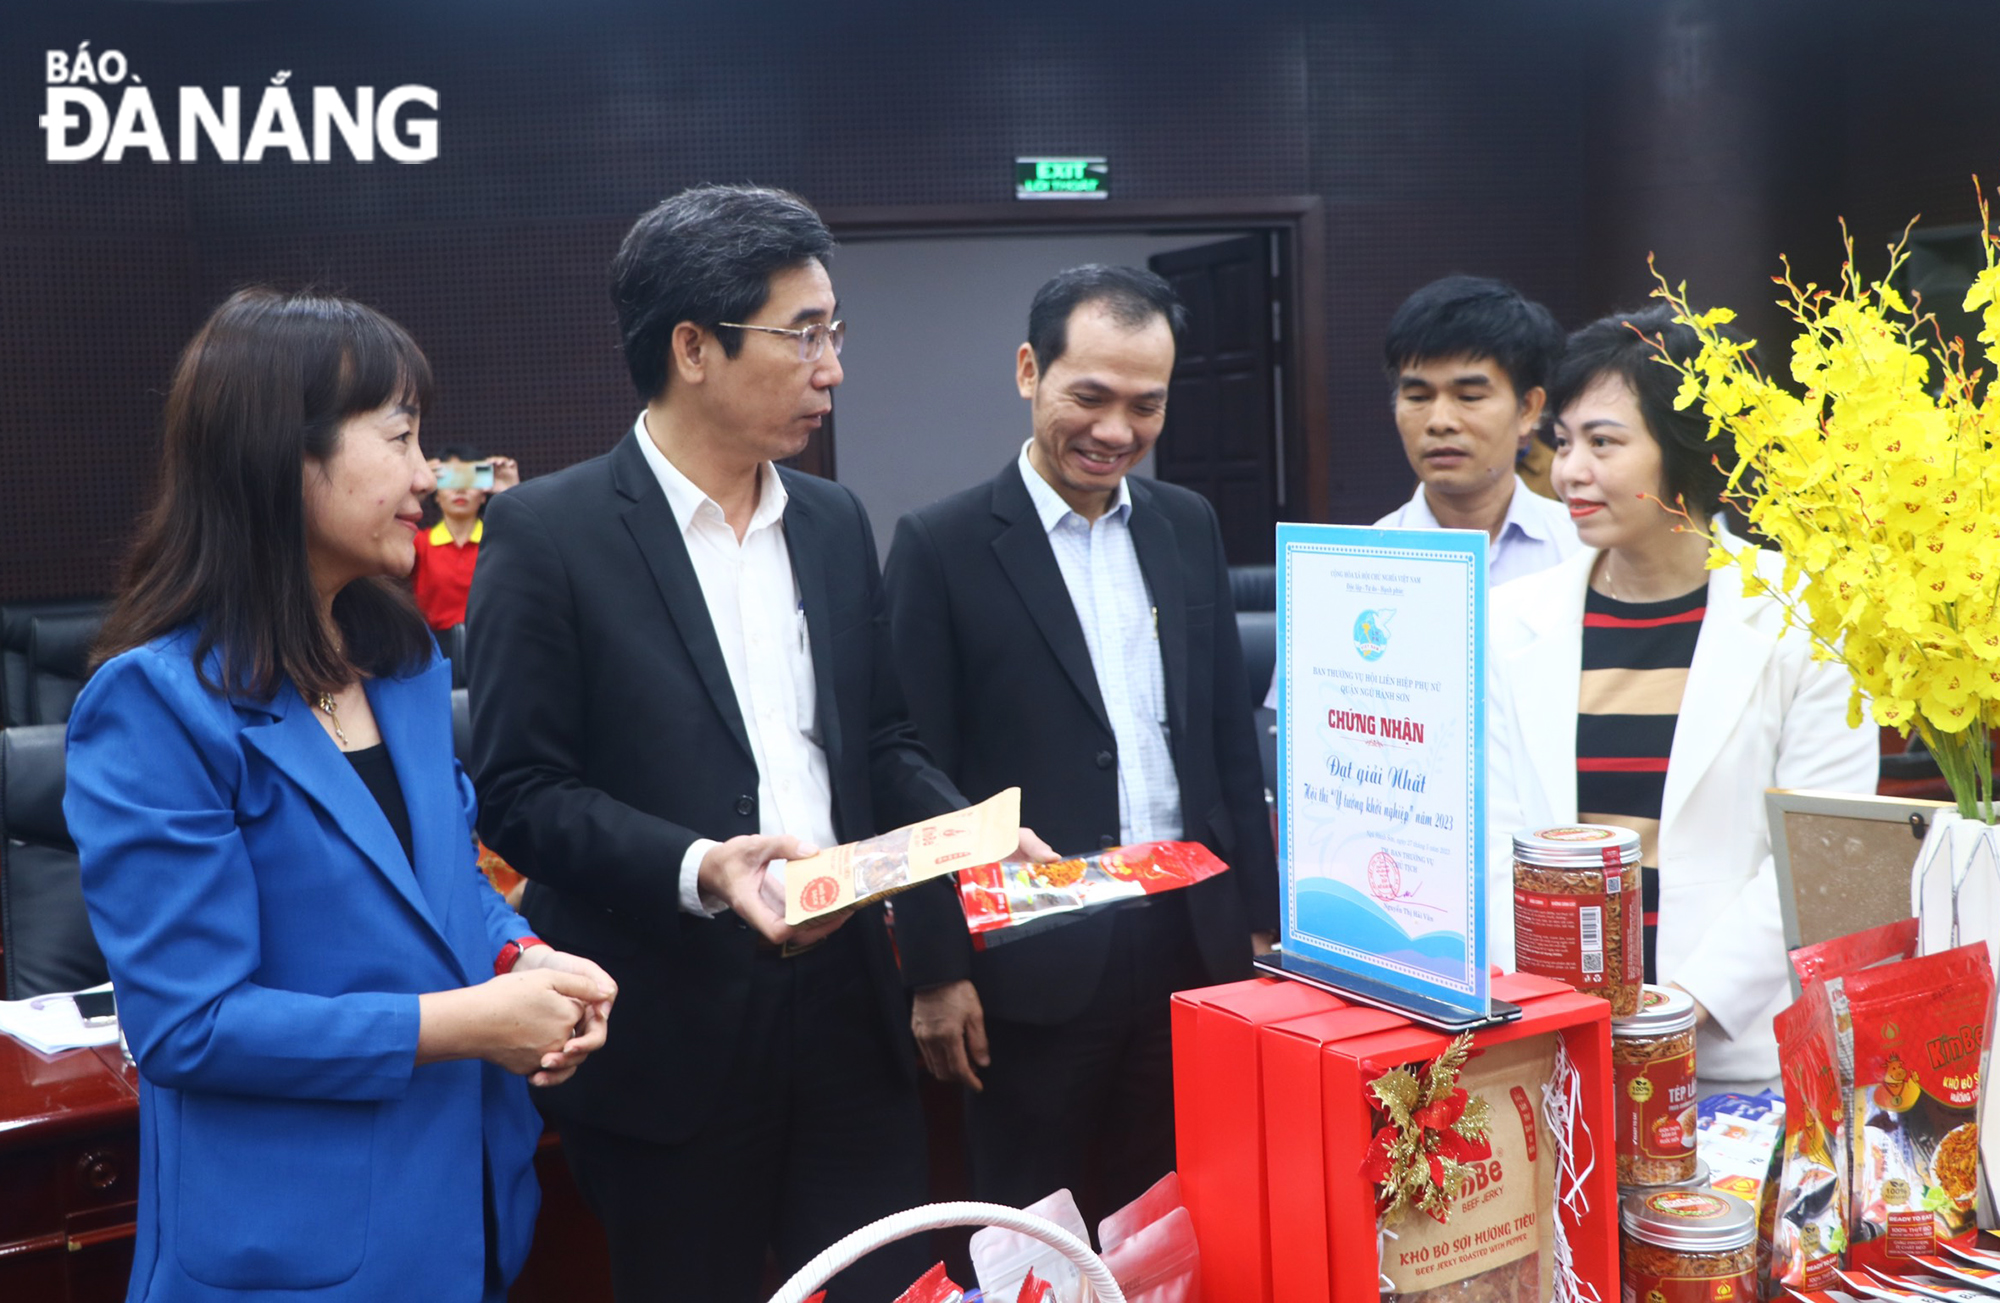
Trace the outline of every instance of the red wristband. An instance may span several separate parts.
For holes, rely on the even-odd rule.
[[[530,947],[547,945],[547,943],[532,935],[527,935],[505,943],[499,952],[494,963],[495,976],[508,974],[516,965],[522,953]]]

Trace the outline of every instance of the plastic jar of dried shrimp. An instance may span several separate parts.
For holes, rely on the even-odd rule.
[[[1695,1005],[1691,996],[1672,987],[1643,986],[1638,1011],[1629,1018],[1615,1018],[1612,1025],[1612,1054],[1615,1078],[1616,1150],[1617,1174],[1619,1185],[1650,1186],[1677,1184],[1694,1176],[1696,1167],[1696,1110]]]
[[[1671,1190],[1628,1193],[1620,1201],[1622,1303],[1751,1303],[1755,1300],[1757,1219],[1755,1208],[1741,1198],[1718,1191]]]
[[[1696,1159],[1693,1175],[1685,1179],[1663,1182],[1654,1185],[1634,1184],[1619,1184],[1619,1193],[1621,1200],[1626,1194],[1673,1190],[1707,1190],[1712,1184],[1712,1173],[1706,1162]]]
[[[1607,999],[1615,1018],[1638,1014],[1643,973],[1640,841],[1637,832],[1608,825],[1573,824],[1517,833],[1513,838],[1515,960],[1520,971],[1565,981],[1581,992]]]

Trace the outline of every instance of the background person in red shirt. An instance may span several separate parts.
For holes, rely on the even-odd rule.
[[[412,576],[415,600],[431,629],[442,632],[464,622],[467,599],[483,530],[481,514],[488,497],[519,484],[517,461],[504,455],[487,458],[468,446],[447,446],[429,465],[438,482],[435,497],[443,517],[434,527],[417,534],[416,564]],[[489,478],[481,468],[490,467],[490,488],[474,487]]]

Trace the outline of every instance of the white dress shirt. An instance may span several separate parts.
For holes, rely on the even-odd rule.
[[[1128,526],[1133,508],[1129,485],[1121,481],[1114,505],[1093,524],[1075,512],[1033,467],[1027,455],[1032,439],[1023,445],[1017,466],[1045,530],[1082,629],[1117,748],[1120,837],[1121,844],[1179,839],[1183,831],[1179,786],[1169,743],[1164,676],[1154,609]]]
[[[666,458],[648,435],[643,411],[634,426],[640,449],[663,490],[686,545],[726,665],[758,773],[759,831],[766,834],[788,833],[823,848],[834,845],[829,769],[816,724],[817,692],[804,612],[800,602],[781,518],[789,496],[770,462],[760,467],[758,502],[740,542],[720,507]],[[687,849],[680,870],[680,907],[705,918],[722,908],[720,901],[704,900],[697,887],[698,866],[716,840],[700,837]]]
[[[1513,492],[1498,535],[1492,538],[1488,556],[1488,588],[1553,567],[1583,548],[1565,503],[1539,496],[1516,474]],[[1373,523],[1378,528],[1440,529],[1440,525],[1426,498],[1424,486],[1420,483],[1411,501]]]

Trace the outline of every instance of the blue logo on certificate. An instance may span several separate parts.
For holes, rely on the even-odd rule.
[[[1389,639],[1387,625],[1396,612],[1392,609],[1378,611],[1371,609],[1362,611],[1356,619],[1354,626],[1354,639],[1356,652],[1365,661],[1378,661],[1386,651]]]
[[[1328,981],[1388,995],[1414,1010],[1435,1005],[1478,1017],[1488,1013],[1485,868],[1483,842],[1485,535],[1474,532],[1283,524],[1278,529],[1280,730],[1279,757],[1280,852],[1284,879],[1284,964],[1311,964]]]

